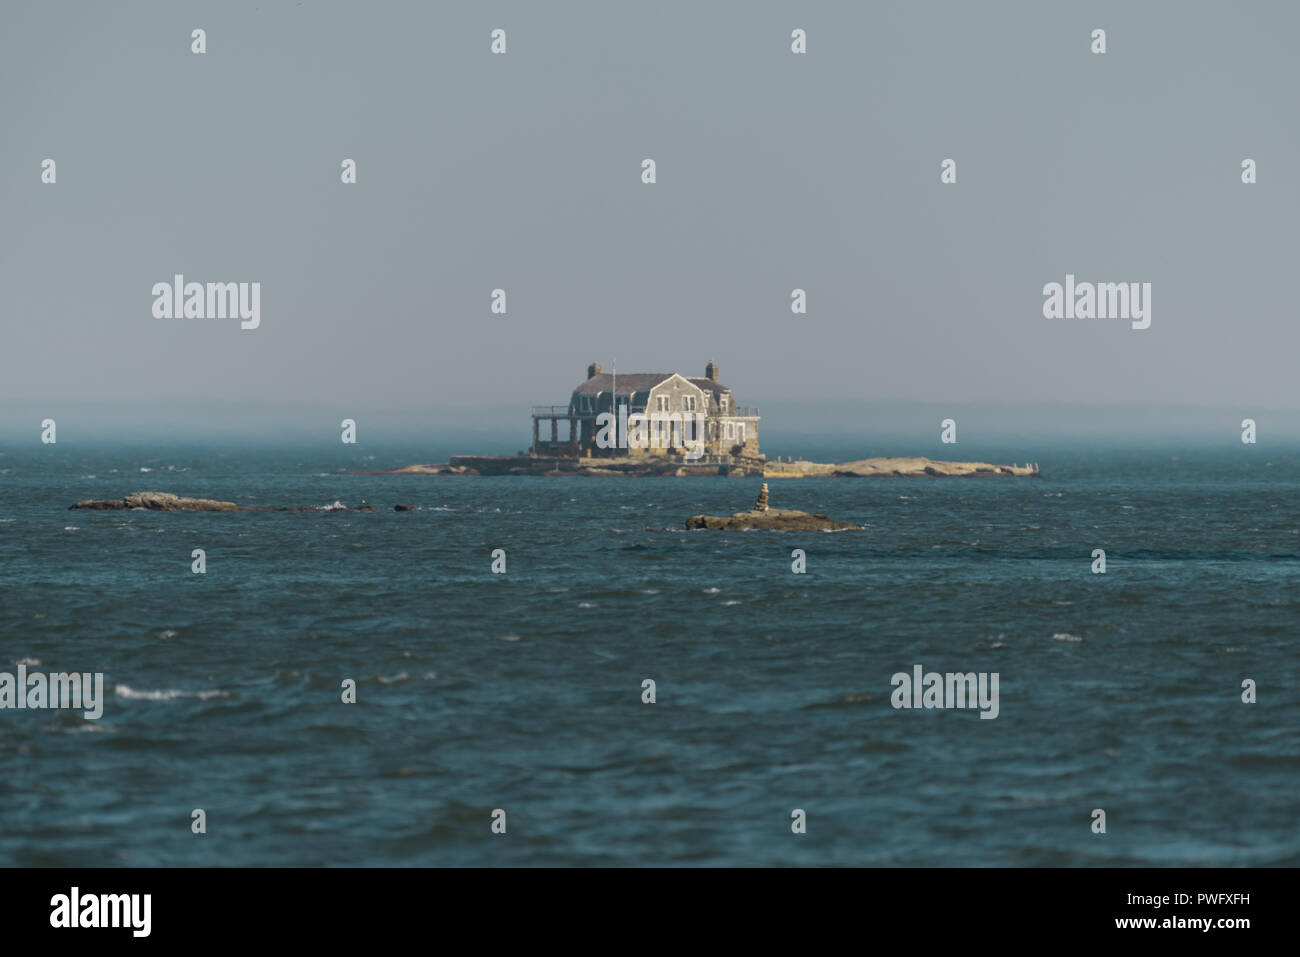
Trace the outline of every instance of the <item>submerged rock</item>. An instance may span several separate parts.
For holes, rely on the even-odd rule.
[[[243,511],[318,512],[328,514],[346,511],[353,512],[357,511],[366,512],[376,511],[375,505],[346,506],[339,504],[325,506],[242,506],[237,509]]]
[[[394,505],[394,511],[400,512],[405,511],[420,510],[419,506],[408,504],[399,504]]]

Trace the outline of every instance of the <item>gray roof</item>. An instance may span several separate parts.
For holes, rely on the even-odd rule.
[[[730,391],[727,387],[708,378],[690,378],[688,381],[706,391],[712,391],[717,396],[724,392]]]
[[[620,395],[649,390],[671,377],[672,373],[633,373],[617,375],[617,385]],[[574,391],[579,394],[592,395],[602,392],[609,392],[614,386],[614,376],[602,373],[591,378],[580,384]]]
[[[617,375],[617,387],[621,396],[650,390],[665,380],[671,378],[674,373],[630,373]],[[578,385],[574,391],[576,394],[593,395],[603,392],[609,392],[614,386],[614,378],[611,374],[603,373],[593,377]],[[706,378],[693,378],[688,381],[706,391],[712,391],[715,395],[727,390],[725,386]]]

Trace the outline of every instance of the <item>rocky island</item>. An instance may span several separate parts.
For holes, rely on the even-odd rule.
[[[673,372],[606,373],[596,361],[587,366],[586,378],[574,386],[566,404],[532,406],[532,445],[512,456],[457,455],[444,463],[422,464],[358,473],[371,475],[644,477],[649,476],[738,476],[776,478],[909,476],[922,477],[1039,477],[1038,465],[998,465],[982,462],[944,462],[921,457],[876,457],[835,464],[773,459],[760,450],[759,436],[761,420],[759,408],[739,405],[731,388],[722,383],[718,364],[710,359],[701,378]]]
[[[802,460],[734,459],[728,462],[709,461],[706,457],[694,462],[683,456],[620,458],[582,457],[517,456],[453,456],[448,463],[421,464],[358,473],[376,475],[503,476],[549,476],[572,475],[589,477],[702,476],[734,476],[790,479],[824,477],[1042,477],[1037,465],[999,465],[982,462],[960,462],[933,460],[925,457],[875,457],[838,464],[819,463]]]
[[[925,457],[875,457],[839,464],[816,463],[802,460],[769,462],[765,464],[763,476],[767,478],[907,476],[916,477],[1042,477],[1037,464],[1015,465],[998,465],[981,462],[958,462],[933,460]]]
[[[219,512],[244,511],[373,511],[377,507],[363,503],[359,506],[349,507],[337,502],[332,505],[320,506],[241,506],[236,503],[211,499],[182,497],[171,493],[145,491],[130,494],[121,499],[97,500],[84,500],[69,506],[69,510],[85,509],[92,510],[125,510],[140,509],[156,511],[215,511]]]
[[[761,487],[756,503],[750,511],[737,513],[730,516],[697,515],[687,519],[685,529],[807,531],[863,530],[863,526],[835,521],[824,515],[795,510],[769,508],[769,488],[765,482]]]
[[[156,492],[137,492],[116,500],[84,500],[71,505],[68,509],[115,510],[141,509],[169,511],[235,511],[241,509],[236,503],[209,499],[181,497],[170,493]]]

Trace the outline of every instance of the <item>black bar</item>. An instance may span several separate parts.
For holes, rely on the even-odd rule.
[[[769,942],[784,937],[811,945],[815,940],[897,941],[911,946],[1131,939],[1137,946],[1205,940],[1226,948],[1284,932],[1294,873],[1288,870],[802,869],[746,870],[680,869],[447,869],[52,869],[0,871],[3,893],[0,913],[7,944],[37,938],[67,942],[73,932],[81,943],[145,939],[167,943],[270,943],[281,940],[328,947],[409,936],[449,946],[467,933],[465,944],[498,944],[520,937],[540,946],[558,932],[570,941],[672,948],[685,945],[696,932]],[[87,906],[87,896],[149,894],[149,936],[136,938],[133,928],[52,927],[51,919],[75,886],[85,915],[98,914],[99,902]],[[1119,926],[1132,920],[1155,922],[1149,926]],[[1209,930],[1185,923],[1211,920]],[[143,896],[136,923],[143,925]]]

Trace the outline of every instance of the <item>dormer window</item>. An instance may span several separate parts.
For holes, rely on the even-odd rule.
[[[721,412],[726,412],[728,407],[728,400],[726,395],[719,395],[719,404]]]

